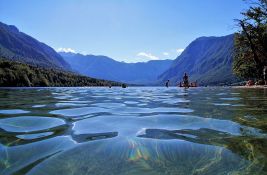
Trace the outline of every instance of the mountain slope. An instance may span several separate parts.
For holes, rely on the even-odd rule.
[[[178,56],[169,69],[158,77],[161,82],[163,82],[169,79],[173,82],[177,82],[182,81],[182,77],[185,72],[189,74],[191,82],[197,80],[199,84],[204,85],[219,85],[231,83],[235,82],[237,80],[232,71],[233,54],[234,44],[234,35],[227,35],[229,36],[217,37],[202,37],[197,39],[190,44],[180,56]]]
[[[50,47],[45,44],[40,42],[33,38],[21,32],[14,26],[5,24],[0,22],[0,56],[7,59],[17,61],[23,62],[31,65],[40,66],[46,68],[55,68],[59,69],[70,70],[70,67],[59,54]]]
[[[109,80],[129,83],[134,84],[152,84],[156,82],[158,76],[166,70],[168,69],[172,62],[171,60],[161,60],[151,61],[144,63],[131,63],[119,62],[105,56],[83,55],[79,54],[67,53],[60,53],[65,60],[71,65],[72,69],[80,73],[91,77]]]

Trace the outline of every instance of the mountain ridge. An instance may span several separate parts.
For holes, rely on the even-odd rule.
[[[53,48],[22,32],[14,25],[8,25],[0,22],[0,56],[9,60],[18,61],[32,65],[39,66],[45,68],[55,68],[65,70],[71,70],[70,65],[64,61],[64,60]]]
[[[7,25],[0,22],[0,87],[45,87],[49,86],[52,87],[65,86],[69,87],[76,86],[120,86],[121,83],[88,77],[76,74],[72,71],[70,66],[54,49],[30,36],[24,33],[19,31],[18,27],[11,25]]]
[[[213,36],[211,37],[201,37],[196,39],[188,45],[182,54],[175,59],[169,69],[159,76],[158,80],[162,83],[168,79],[176,83],[182,80],[183,75],[185,72],[189,74],[191,81],[198,81],[202,85],[220,85],[233,83],[237,81],[237,78],[233,75],[232,68],[233,57],[234,49],[234,34],[218,37]]]
[[[73,53],[60,52],[61,56],[71,65],[74,70],[80,73],[91,77],[123,82],[134,84],[152,84],[156,81],[158,76],[171,65],[172,60],[153,60],[146,62],[130,63],[120,62],[113,59],[109,57],[100,55],[96,56],[97,55],[85,55]]]

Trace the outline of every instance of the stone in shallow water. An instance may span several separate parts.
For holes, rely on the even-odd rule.
[[[64,120],[56,118],[47,117],[31,116],[23,116],[21,117],[17,117],[0,119],[0,128],[8,132],[31,132],[44,130],[52,128],[66,124]]]
[[[161,103],[172,104],[187,103],[189,103],[191,101],[186,99],[180,98],[175,99],[171,98],[172,99],[160,100],[163,102]]]
[[[110,138],[118,136],[118,132],[109,132],[105,133],[101,133],[89,134],[85,134],[75,135],[75,134],[72,136],[73,140],[74,140],[79,143],[91,141],[96,140],[98,140]]]
[[[101,102],[103,103],[96,103],[92,105],[105,108],[115,108],[127,106],[125,104],[121,103],[105,103]]]
[[[172,175],[177,174],[207,174],[211,172],[215,174],[226,174],[223,172],[228,172],[232,173],[249,165],[249,162],[228,150],[219,147],[192,143],[188,142],[148,140],[149,139],[121,139],[117,137],[116,138],[82,144],[78,145],[74,148],[56,155],[42,162],[31,169],[28,173],[29,175],[64,174],[101,174],[124,175],[148,174],[159,175],[168,174]],[[232,162],[229,164],[229,159]]]
[[[8,174],[6,175],[18,173],[17,172],[17,171],[23,169],[27,171],[31,170],[31,166],[38,163],[42,160],[44,160],[58,153],[71,148],[75,145],[75,142],[69,137],[63,136],[59,136],[61,137],[57,137],[37,142],[34,143],[17,146],[9,147],[1,147],[0,145],[0,173],[1,175]],[[17,174],[26,174],[21,172]]]
[[[63,100],[59,102],[62,103],[68,103],[81,104],[88,104],[92,103],[92,101],[84,100],[78,100],[80,101],[76,100],[68,100],[70,101],[64,100],[66,101]]]
[[[78,116],[87,115],[92,113],[96,113],[107,112],[107,109],[96,107],[81,107],[83,108],[78,108],[66,109],[51,111],[50,113],[52,114],[65,116],[69,117],[74,116]]]
[[[131,105],[140,103],[137,101],[126,101],[123,103]]]
[[[183,113],[190,113],[194,112],[194,110],[187,108],[180,108],[178,107],[172,108],[158,107],[160,108],[156,108],[152,109],[153,112],[166,113],[170,112]]]
[[[31,112],[19,109],[12,109],[8,110],[0,110],[0,114],[22,114],[29,113]]]
[[[42,108],[46,106],[47,105],[34,105],[31,107],[36,108]]]
[[[241,104],[235,104],[231,106],[235,107],[245,107],[247,105]]]
[[[137,115],[144,114],[161,113],[190,113],[194,112],[194,110],[187,108],[178,108],[180,107],[170,108],[164,107],[154,108],[136,107],[125,107],[121,108],[118,108],[110,110],[112,114],[121,115],[119,114],[128,115],[139,114]]]
[[[134,137],[136,136],[136,132],[138,132],[144,128],[170,129],[172,130],[183,129],[193,129],[206,128],[215,129],[235,135],[240,135],[240,130],[241,126],[237,123],[225,120],[211,119],[194,116],[186,115],[169,115],[163,114],[159,115],[155,115],[143,117],[121,116],[116,116],[118,115],[112,116],[101,116],[85,119],[74,123],[73,132],[78,135],[83,134],[94,134],[99,133],[118,132],[119,136]],[[250,128],[246,128],[246,130],[253,130]]]
[[[97,116],[99,117],[90,118],[78,121],[74,123],[74,125],[73,130],[75,135],[90,134],[109,133],[113,132],[117,132],[118,128],[123,125],[123,121],[122,118],[110,116]]]
[[[220,98],[221,100],[230,101],[237,101],[241,100],[241,98],[235,97],[231,97],[227,98]]]
[[[37,139],[52,135],[54,133],[52,132],[45,132],[43,133],[31,134],[19,135],[15,136],[20,139],[27,140]]]
[[[231,106],[231,104],[227,103],[212,103],[216,106]]]
[[[69,103],[56,103],[55,106],[58,107],[69,107],[73,106],[76,107],[80,107],[87,106],[87,104],[76,103],[72,103],[68,102]]]

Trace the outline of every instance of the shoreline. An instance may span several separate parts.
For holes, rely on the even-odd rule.
[[[267,89],[267,85],[254,85],[252,86],[232,86],[232,88],[238,88],[251,89]]]

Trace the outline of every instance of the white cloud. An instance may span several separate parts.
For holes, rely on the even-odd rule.
[[[165,56],[169,56],[169,54],[170,53],[166,52],[161,53]]]
[[[73,49],[71,48],[59,48],[58,47],[57,52],[66,52],[75,53],[77,52]]]
[[[178,48],[180,49],[176,49],[176,51],[179,55],[180,54],[186,49]]]
[[[159,60],[159,58],[158,57],[153,55],[150,53],[141,52],[137,54],[137,56],[146,58],[150,60]]]

